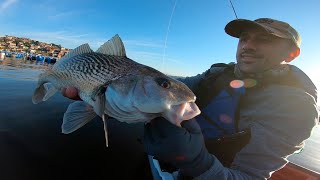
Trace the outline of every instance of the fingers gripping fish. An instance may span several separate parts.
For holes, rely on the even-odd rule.
[[[62,126],[62,133],[66,134],[71,133],[80,128],[98,115],[104,120],[104,125],[107,145],[108,145],[106,120],[108,116],[127,123],[148,122],[157,117],[162,116],[175,125],[180,126],[181,121],[190,119],[201,113],[195,102],[196,98],[194,94],[185,84],[166,75],[148,66],[139,63],[127,57],[123,43],[119,36],[115,35],[94,52],[88,44],[84,44],[74,49],[68,53],[55,64],[51,69],[44,72],[39,75],[38,84],[31,101],[35,104],[45,101],[63,88],[70,86],[77,88],[80,96],[83,101],[77,101],[70,104],[67,110],[64,114]],[[47,83],[52,84],[51,88],[48,88]]]

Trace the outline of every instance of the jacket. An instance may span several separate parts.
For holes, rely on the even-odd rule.
[[[250,141],[236,154],[230,167],[226,167],[216,158],[214,154],[215,160],[211,168],[194,179],[266,179],[271,177],[272,173],[284,167],[288,162],[287,157],[304,147],[304,141],[311,136],[312,132],[318,121],[319,115],[316,102],[316,88],[312,82],[305,73],[295,66],[289,65],[281,65],[289,71],[281,71],[274,73],[265,74],[254,77],[258,80],[259,87],[255,88],[246,88],[246,93],[242,96],[239,110],[238,131],[250,129],[251,133]],[[188,77],[180,80],[194,90],[198,87],[200,82],[209,74],[216,73],[223,73],[225,67],[213,66],[203,73],[193,77]],[[264,83],[265,80],[276,79],[285,73],[294,73],[297,78],[305,88],[302,88],[284,84],[270,83]],[[238,75],[235,68],[235,74],[240,79],[246,78]]]

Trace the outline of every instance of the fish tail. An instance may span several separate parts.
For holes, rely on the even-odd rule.
[[[47,90],[44,85],[44,83],[43,83],[39,85],[35,90],[33,94],[32,99],[33,104],[38,104],[38,103],[43,101],[43,99],[45,96],[47,92]]]
[[[50,73],[42,73],[44,74],[40,74],[40,79],[38,83],[38,85],[33,94],[32,99],[33,104],[37,104],[43,101],[45,101],[55,94],[58,90],[57,89],[53,87],[49,89],[46,83],[48,82],[47,78],[49,77]]]

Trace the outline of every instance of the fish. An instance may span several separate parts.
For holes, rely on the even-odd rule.
[[[104,128],[107,147],[108,145],[107,118],[113,118],[121,122],[132,123],[148,123],[153,119],[159,117],[163,117],[176,126],[181,126],[182,121],[191,119],[201,113],[195,102],[196,98],[195,94],[182,82],[167,75],[149,66],[140,63],[127,57],[125,47],[119,35],[115,34],[114,36],[102,45],[94,52],[87,42],[70,51],[58,61],[50,68],[39,74],[38,81],[32,97],[33,105],[46,101],[56,93],[67,87],[74,87],[78,89],[79,97],[83,100],[70,103],[64,115],[61,127],[62,133],[67,134],[72,133],[86,124],[97,116],[101,117],[104,123]]]

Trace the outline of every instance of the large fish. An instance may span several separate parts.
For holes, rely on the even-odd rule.
[[[105,121],[108,116],[127,123],[148,122],[157,117],[162,116],[175,125],[180,126],[181,121],[190,119],[198,115],[201,112],[195,103],[196,98],[194,94],[185,84],[166,75],[148,66],[139,63],[127,57],[123,43],[119,36],[116,35],[105,43],[95,52],[90,48],[88,44],[84,44],[71,51],[62,58],[50,69],[40,74],[37,86],[32,97],[32,102],[35,104],[45,101],[63,88],[69,86],[76,87],[79,91],[79,95],[83,101],[77,101],[70,104],[63,118],[62,133],[68,134],[80,128],[98,115],[103,118],[107,145],[108,147],[106,121]],[[47,83],[51,84],[50,89]]]

